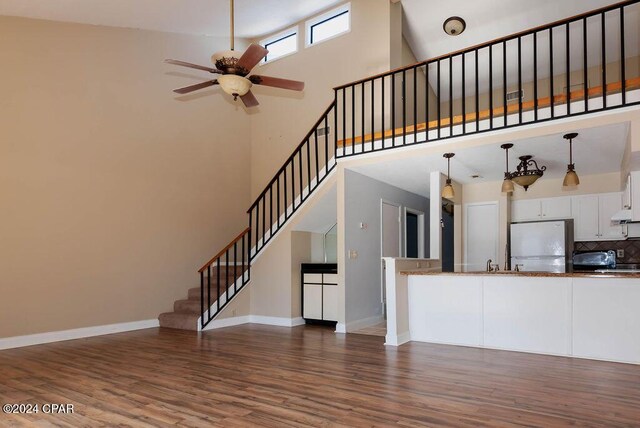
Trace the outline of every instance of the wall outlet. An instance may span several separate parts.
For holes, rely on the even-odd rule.
[[[618,249],[617,252],[617,257],[620,258],[624,258],[625,251],[623,250],[625,249]]]
[[[356,259],[358,256],[358,252],[355,250],[350,250],[349,249],[348,254],[349,259]]]
[[[417,268],[421,268],[421,263],[420,262],[416,262]]]

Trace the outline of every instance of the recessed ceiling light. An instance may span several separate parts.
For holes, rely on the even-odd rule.
[[[452,36],[457,36],[466,30],[466,23],[464,19],[457,16],[453,16],[446,19],[443,25],[443,30],[448,34]]]

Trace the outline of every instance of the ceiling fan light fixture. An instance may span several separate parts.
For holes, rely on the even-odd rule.
[[[218,81],[222,89],[228,94],[234,96],[234,99],[239,96],[243,96],[248,93],[251,88],[252,84],[250,80],[242,76],[231,74],[219,76]]]
[[[466,23],[464,19],[458,16],[452,16],[445,20],[443,25],[443,29],[445,33],[451,36],[457,36],[464,32],[466,28]]]

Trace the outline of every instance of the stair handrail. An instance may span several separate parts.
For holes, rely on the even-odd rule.
[[[250,232],[250,227],[247,227],[226,246],[213,257],[198,270],[198,273],[201,273],[209,267],[218,259],[223,255],[236,243],[240,241],[244,235]]]

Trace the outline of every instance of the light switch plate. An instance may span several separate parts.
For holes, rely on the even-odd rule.
[[[617,257],[620,258],[624,258],[625,251],[623,250],[625,249],[618,249],[617,252]]]

